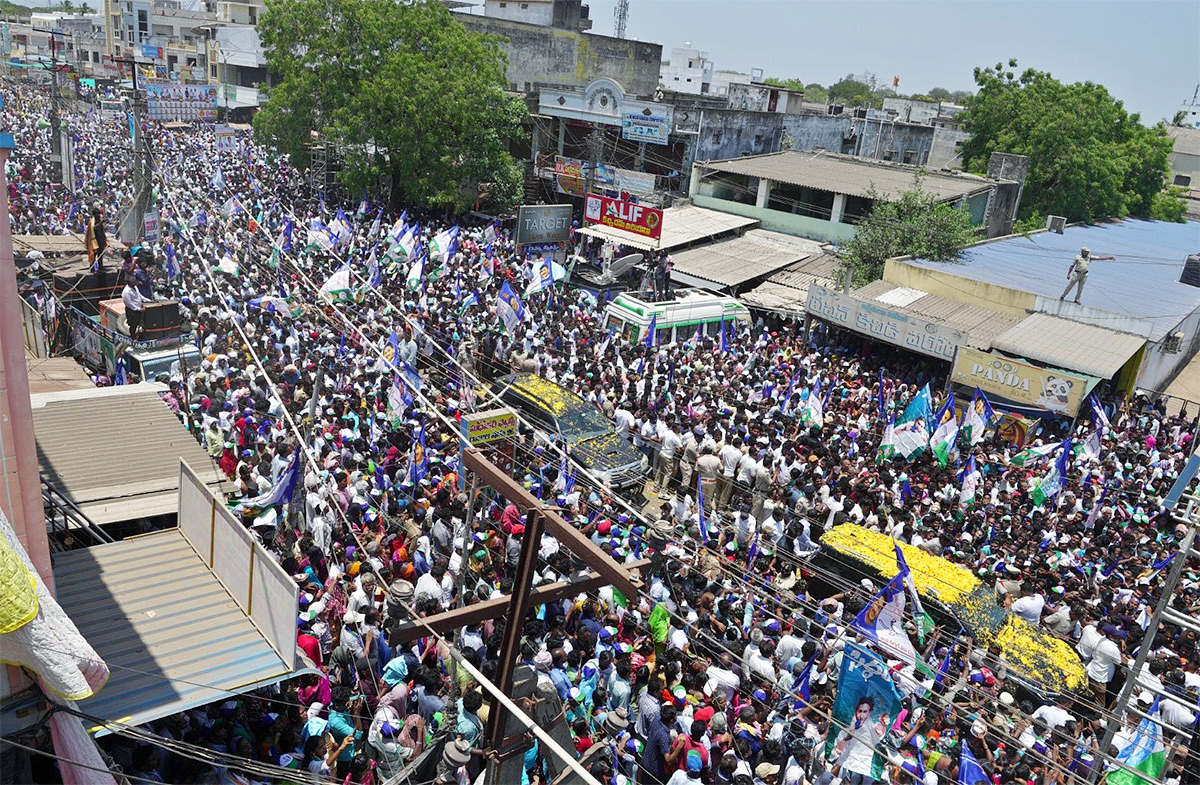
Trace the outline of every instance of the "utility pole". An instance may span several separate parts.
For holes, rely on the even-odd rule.
[[[604,141],[604,130],[600,127],[595,127],[588,139],[589,161],[588,171],[586,172],[584,195],[585,197],[592,192],[595,178],[595,172],[600,160]]]
[[[61,116],[60,105],[61,97],[59,88],[57,52],[60,44],[59,37],[63,35],[63,31],[55,29],[50,32],[49,41],[51,52],[52,98],[50,110],[51,136],[51,153],[52,179],[66,182],[61,129]]]
[[[153,205],[153,184],[150,140],[143,130],[144,112],[146,107],[144,91],[138,87],[137,62],[132,58],[114,58],[113,62],[129,65],[133,88],[131,107],[133,114],[132,130],[134,147],[135,165],[131,168],[135,175],[135,193],[133,202],[121,221],[118,232],[120,240],[127,245],[134,245],[144,234],[145,216]]]

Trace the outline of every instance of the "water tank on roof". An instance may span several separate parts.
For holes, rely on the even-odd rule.
[[[1179,282],[1196,287],[1200,287],[1200,254],[1192,254],[1187,257]]]

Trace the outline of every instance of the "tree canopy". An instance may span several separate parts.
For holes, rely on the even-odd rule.
[[[526,112],[522,103],[506,94],[505,55],[494,37],[469,32],[442,4],[429,0],[272,0],[258,27],[271,73],[278,77],[255,121],[255,131],[304,166],[315,133],[343,159],[339,179],[351,190],[373,189],[390,178],[394,197],[417,203],[464,209],[474,201],[475,188],[485,189],[496,203],[505,207],[517,199],[522,174],[507,150]]]
[[[1016,76],[1017,60],[1008,63],[974,70],[978,91],[961,118],[963,127],[973,135],[962,147],[962,159],[967,169],[983,173],[991,153],[997,151],[1030,156],[1030,169],[1021,200],[1020,218],[1040,218],[1048,214],[1065,216],[1069,221],[1094,222],[1114,217],[1157,217],[1166,204],[1160,194],[1166,175],[1171,142],[1162,126],[1149,128],[1141,124],[1138,114],[1131,114],[1102,86],[1088,82],[1065,85],[1047,73],[1029,69]]]
[[[871,210],[858,225],[855,234],[844,246],[843,255],[852,268],[854,285],[862,285],[882,278],[886,259],[907,254],[935,261],[955,261],[964,247],[976,240],[969,213],[964,209],[938,200],[935,195],[921,189],[919,178],[911,190],[903,192],[887,201],[877,197]]]

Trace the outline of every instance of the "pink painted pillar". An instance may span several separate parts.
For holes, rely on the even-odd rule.
[[[54,583],[42,501],[38,462],[33,427],[21,311],[19,307],[11,226],[6,166],[14,145],[13,135],[0,132],[0,435],[2,439],[0,503],[40,575],[53,593]]]

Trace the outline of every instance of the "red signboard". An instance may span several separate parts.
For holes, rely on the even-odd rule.
[[[585,204],[585,220],[589,223],[597,223],[656,240],[660,239],[662,226],[663,210],[593,194],[588,194]]]

